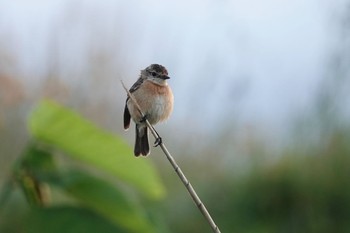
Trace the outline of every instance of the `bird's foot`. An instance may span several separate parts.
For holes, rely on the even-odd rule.
[[[154,147],[156,147],[162,144],[162,138],[158,136],[155,141],[154,143]]]
[[[147,116],[145,115],[141,118],[140,123],[145,123],[147,119]]]

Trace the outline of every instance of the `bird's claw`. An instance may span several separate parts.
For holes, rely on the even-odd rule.
[[[146,115],[142,116],[142,117],[140,121],[140,123],[142,123],[146,122],[147,118],[147,116]]]
[[[162,145],[162,138],[161,137],[157,137],[154,143],[154,147],[156,147],[160,145],[161,143]]]

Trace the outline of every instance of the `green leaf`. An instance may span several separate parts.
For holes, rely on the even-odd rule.
[[[36,176],[40,175],[40,173],[46,173],[51,172],[56,170],[56,166],[52,155],[49,150],[42,148],[41,148],[35,143],[30,143],[24,151],[22,159],[21,157],[18,164],[17,163],[16,169],[22,170],[24,169],[29,170],[32,172],[37,172]]]
[[[154,232],[152,224],[145,218],[143,209],[133,203],[133,201],[109,183],[86,173],[82,171],[72,170],[65,172],[55,169],[53,157],[48,150],[40,149],[37,144],[32,143],[25,151],[23,158],[21,158],[16,170],[18,183],[26,195],[28,202],[35,206],[45,206],[48,202],[45,190],[42,190],[42,184],[54,185],[60,190],[75,198],[80,204],[94,211],[124,229],[128,230],[128,232],[149,233]]]
[[[14,176],[17,183],[21,188],[27,199],[28,203],[35,206],[40,206],[45,204],[46,199],[46,195],[41,186],[42,180],[54,180],[54,174],[56,170],[55,164],[52,156],[49,151],[41,149],[35,143],[31,143],[24,151],[23,156],[16,163],[14,167]]]
[[[74,112],[52,101],[42,101],[30,116],[29,125],[30,132],[38,139],[55,146],[66,152],[71,157],[87,163],[118,177],[144,193],[150,198],[157,199],[162,198],[165,194],[165,190],[150,160],[144,159],[138,159],[133,156],[131,148],[119,137],[103,130],[97,127]]]
[[[154,230],[152,226],[145,216],[140,207],[134,204],[120,191],[106,182],[81,172],[72,171],[67,173],[62,173],[60,177],[62,181],[62,188],[69,194],[77,199],[82,204],[92,209],[119,225],[128,230],[128,232],[152,233]]]
[[[104,233],[117,233],[126,232],[128,231],[123,231],[105,219],[89,210],[81,208],[71,207],[52,207],[50,208],[33,208],[26,216],[22,224],[23,228],[21,232],[28,233],[48,233],[46,232],[55,233],[97,233],[95,232]]]

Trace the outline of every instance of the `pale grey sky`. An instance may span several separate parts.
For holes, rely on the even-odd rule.
[[[231,117],[239,125],[257,125],[280,130],[290,119],[309,110],[320,81],[324,76],[338,36],[334,29],[336,12],[341,12],[343,1],[307,0],[256,0],[216,1],[212,0],[174,1],[153,0],[149,1],[103,1],[85,0],[27,1],[0,1],[0,45],[16,58],[15,70],[10,67],[1,68],[12,72],[21,70],[22,80],[26,85],[36,87],[41,83],[49,66],[53,62],[63,71],[62,80],[75,87],[81,86],[81,91],[89,91],[83,75],[73,76],[68,74],[85,74],[90,53],[96,51],[105,52],[108,58],[108,65],[116,67],[110,75],[112,79],[123,78],[129,86],[135,81],[140,70],[152,63],[160,63],[167,67],[172,78],[170,82],[174,90],[176,103],[172,120],[179,123],[189,121],[194,127],[215,128],[217,124],[210,125],[206,122],[219,122]],[[116,88],[112,87],[100,95],[112,95]],[[193,120],[193,110],[200,115],[200,120]]]

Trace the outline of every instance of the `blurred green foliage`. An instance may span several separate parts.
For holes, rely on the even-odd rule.
[[[132,185],[140,191],[145,193],[148,197],[156,199],[162,198],[165,194],[164,189],[150,161],[137,159],[130,155],[130,148],[122,139],[117,136],[99,129],[90,122],[84,119],[74,112],[50,101],[43,101],[33,112],[29,121],[29,128],[34,137],[45,143],[50,144],[58,148],[67,153],[70,157],[92,165],[119,178]]]
[[[334,132],[325,144],[309,150],[301,150],[294,148],[284,152],[283,156],[275,162],[256,164],[253,169],[243,176],[235,176],[229,173],[217,179],[209,181],[210,188],[203,199],[208,201],[207,205],[212,212],[223,232],[258,233],[283,232],[288,233],[346,233],[350,231],[350,139],[347,132]],[[187,227],[177,232],[204,232],[207,230],[199,225],[195,230],[190,222],[183,219],[182,225]]]
[[[145,209],[141,206],[134,193],[140,194],[140,196],[153,201],[163,198],[165,194],[164,188],[157,173],[149,160],[137,159],[132,156],[131,149],[119,138],[98,128],[72,111],[51,101],[42,101],[29,118],[29,131],[33,134],[33,139],[13,169],[12,177],[2,190],[0,198],[0,212],[13,209],[12,203],[16,192],[15,187],[19,187],[26,201],[29,205],[13,215],[6,213],[0,221],[0,232],[141,232],[156,232],[155,224]],[[89,165],[84,168],[80,166],[69,166],[58,162],[56,157],[63,153],[69,157]],[[119,185],[108,182],[113,178],[119,180]],[[18,216],[17,223],[8,220],[15,216]],[[53,193],[60,193],[61,198],[53,199],[59,195]],[[126,189],[129,184],[132,189]],[[107,174],[112,178],[107,179]]]
[[[182,186],[168,185],[169,191],[168,198],[163,200],[165,189],[150,160],[136,159],[132,156],[132,149],[118,137],[98,128],[72,111],[51,101],[43,101],[33,112],[28,121],[29,129],[33,137],[21,157],[13,167],[13,173],[8,182],[2,187],[0,195],[0,232],[38,233],[47,232],[163,232],[201,232],[211,232],[210,228],[193,204]],[[207,161],[203,159],[195,166],[205,169],[208,176],[201,182],[197,170],[189,171],[192,183],[222,232],[261,233],[279,232],[292,233],[343,233],[350,232],[350,224],[348,220],[350,216],[350,135],[348,129],[344,127],[329,131],[317,146],[313,145],[307,148],[296,145],[290,146],[281,152],[279,159],[270,160],[270,150],[256,150],[257,155],[251,158],[252,169],[243,174],[238,174],[231,170],[213,171]],[[169,174],[174,172],[169,167]]]

